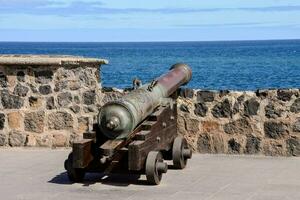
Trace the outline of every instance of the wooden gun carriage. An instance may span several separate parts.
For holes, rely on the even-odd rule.
[[[113,104],[108,104],[107,108],[103,108],[99,115],[99,119],[93,131],[88,132],[83,134],[83,139],[74,142],[72,151],[65,163],[65,168],[71,181],[78,182],[83,181],[86,172],[98,172],[107,174],[116,173],[141,174],[145,174],[147,178],[148,183],[156,185],[160,183],[163,173],[167,173],[168,165],[164,160],[173,160],[173,168],[177,169],[181,169],[185,168],[188,159],[192,157],[192,152],[189,148],[186,140],[177,134],[177,122],[176,87],[166,93],[167,99],[165,96],[156,103],[152,100],[156,97],[151,95],[155,92],[159,93],[161,88],[154,89],[157,84],[164,84],[160,78],[145,87],[124,98],[126,102],[116,102]],[[128,116],[124,118],[121,107],[111,108],[117,104],[125,107],[125,112],[132,112],[133,108],[133,104],[138,111],[145,107],[148,112],[141,112],[138,119],[142,119],[136,126],[135,121],[127,121]],[[141,102],[131,98],[145,94],[149,99]],[[175,73],[181,70],[182,63],[166,75],[161,78],[166,78],[171,72]],[[122,127],[122,121],[126,121],[125,126],[132,122],[132,127],[126,129]],[[107,134],[110,130],[114,134],[118,131],[117,135]],[[184,65],[184,70],[186,70],[186,65]],[[149,105],[150,100],[153,105]],[[132,103],[129,106],[128,102]]]

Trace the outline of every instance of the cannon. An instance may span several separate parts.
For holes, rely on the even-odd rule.
[[[149,184],[158,185],[162,178],[162,174],[166,173],[168,169],[168,165],[164,160],[173,160],[172,168],[179,169],[185,168],[187,161],[192,156],[192,152],[187,143],[186,139],[177,133],[177,106],[176,101],[178,88],[186,84],[191,80],[192,74],[191,70],[188,65],[180,63],[172,66],[168,72],[151,82],[129,92],[118,99],[108,102],[101,107],[93,130],[83,134],[83,139],[74,141],[72,147],[72,151],[64,163],[69,179],[74,182],[82,182],[86,172],[97,172],[105,174],[118,173],[139,174],[137,175],[145,174]]]

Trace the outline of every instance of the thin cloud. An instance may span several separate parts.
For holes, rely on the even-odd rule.
[[[68,3],[55,0],[30,0],[26,1],[22,0],[0,0],[0,14],[16,14],[23,13],[21,14],[40,15],[56,15],[63,16],[86,15],[93,15],[116,14],[148,13],[171,14],[179,14],[194,13],[211,12],[234,11],[240,11],[263,12],[279,12],[296,11],[300,11],[300,5],[288,6],[280,6],[258,7],[254,7],[218,8],[156,8],[152,9],[146,8],[111,8],[107,7],[100,1],[72,1]]]
[[[197,27],[201,28],[202,27],[228,27],[239,26],[237,27],[246,26],[250,26],[265,25],[270,23],[260,23],[254,22],[250,22],[248,23],[231,23],[215,24],[189,24],[175,25],[178,27],[189,27],[193,28]]]

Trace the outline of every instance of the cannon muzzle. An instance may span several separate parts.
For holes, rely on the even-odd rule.
[[[154,111],[161,103],[161,100],[168,97],[176,91],[181,85],[185,85],[191,80],[192,76],[192,72],[189,66],[185,64],[180,63],[172,66],[169,72],[161,76],[150,83],[144,85],[138,89],[132,91],[121,98],[117,100],[106,103],[100,110],[98,117],[98,125],[101,131],[101,133],[111,139],[120,138],[125,138],[133,131],[135,127]]]

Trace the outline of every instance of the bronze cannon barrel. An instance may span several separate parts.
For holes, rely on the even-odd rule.
[[[169,72],[161,76],[150,83],[146,84],[139,88],[130,92],[119,99],[114,101],[109,102],[102,106],[99,113],[98,118],[98,125],[100,129],[102,134],[111,139],[118,138],[122,139],[127,137],[129,133],[133,131],[135,127],[154,111],[160,104],[163,98],[167,98],[172,94],[182,85],[187,84],[191,80],[192,74],[191,70],[189,66],[185,64],[180,63],[172,66]]]

